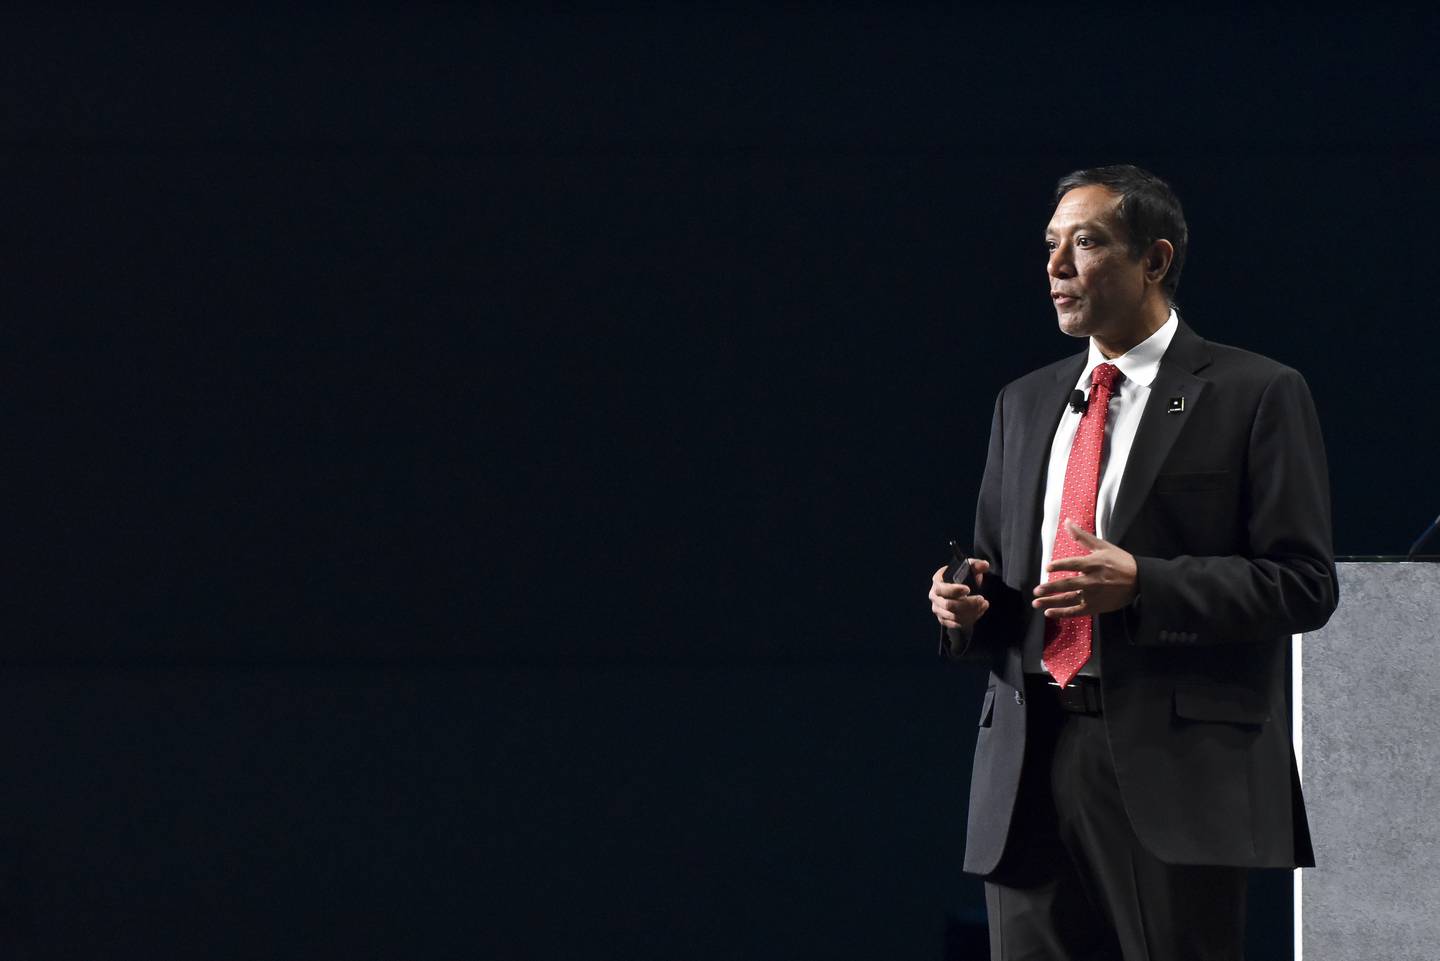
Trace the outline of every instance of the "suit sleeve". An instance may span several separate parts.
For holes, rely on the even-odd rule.
[[[1312,398],[1301,375],[1285,367],[1263,390],[1250,431],[1244,468],[1245,528],[1249,547],[1244,556],[1180,556],[1172,558],[1137,557],[1139,601],[1124,617],[1134,644],[1194,644],[1252,642],[1316,629],[1326,622],[1338,603],[1338,583],[1333,558],[1329,486],[1323,442]]]
[[[1019,594],[1005,583],[1002,551],[1004,446],[1004,409],[1005,393],[1003,389],[996,399],[985,466],[976,508],[973,556],[989,561],[991,569],[984,577],[980,592],[990,603],[990,607],[970,632],[941,628],[940,654],[954,660],[985,665],[992,664],[1006,644],[1017,637],[1015,608]]]

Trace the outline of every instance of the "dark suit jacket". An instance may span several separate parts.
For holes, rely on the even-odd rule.
[[[1296,371],[1250,352],[1204,341],[1182,321],[1160,365],[1131,451],[1106,538],[1137,557],[1139,598],[1132,606],[1096,619],[1106,726],[1125,808],[1141,842],[1166,862],[1280,868],[1314,863],[1291,745],[1285,694],[1291,635],[1323,626],[1337,603],[1327,472],[1321,435],[1308,387]],[[983,590],[992,605],[968,639],[952,631],[944,644],[950,656],[990,667],[973,769],[965,870],[985,875],[997,866],[1010,833],[1024,828],[1011,823],[1027,730],[1021,652],[1027,633],[1043,631],[1043,618],[1029,606],[1039,569],[1042,502],[1049,449],[1060,416],[1086,360],[1083,353],[1032,373],[1004,387],[997,400],[976,517],[975,554],[992,562]],[[1166,413],[1174,397],[1184,397],[1184,413]]]

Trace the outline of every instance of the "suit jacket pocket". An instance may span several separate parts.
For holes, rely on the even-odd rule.
[[[1270,719],[1269,707],[1264,698],[1255,692],[1244,688],[1222,685],[1206,685],[1189,687],[1177,687],[1174,692],[1174,711],[1177,716],[1188,720],[1221,722],[1259,727]]]
[[[983,702],[980,714],[979,727],[983,728],[987,728],[991,726],[993,715],[993,709],[995,694],[995,689],[992,687],[987,689]]]
[[[1160,474],[1156,477],[1154,488],[1157,492],[1184,492],[1220,490],[1228,483],[1230,472],[1225,470],[1214,471]]]

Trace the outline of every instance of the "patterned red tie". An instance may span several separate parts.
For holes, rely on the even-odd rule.
[[[1053,561],[1090,553],[1066,532],[1065,523],[1068,519],[1092,534],[1096,532],[1096,507],[1102,453],[1109,402],[1115,384],[1124,376],[1113,364],[1100,364],[1092,371],[1092,388],[1088,402],[1072,443],[1066,470],[1059,522],[1051,557]],[[1062,687],[1067,685],[1092,654],[1093,617],[1087,616],[1046,620],[1042,664]],[[1053,571],[1047,580],[1070,576],[1076,572]]]

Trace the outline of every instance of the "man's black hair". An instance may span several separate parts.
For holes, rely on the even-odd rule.
[[[1166,239],[1174,248],[1173,258],[1162,284],[1169,300],[1173,305],[1188,246],[1188,230],[1180,201],[1168,184],[1153,173],[1132,165],[1110,165],[1078,170],[1063,176],[1056,185],[1054,200],[1056,205],[1069,190],[1084,186],[1102,186],[1121,195],[1116,213],[1128,231],[1128,244],[1133,257],[1140,259],[1158,239]]]

